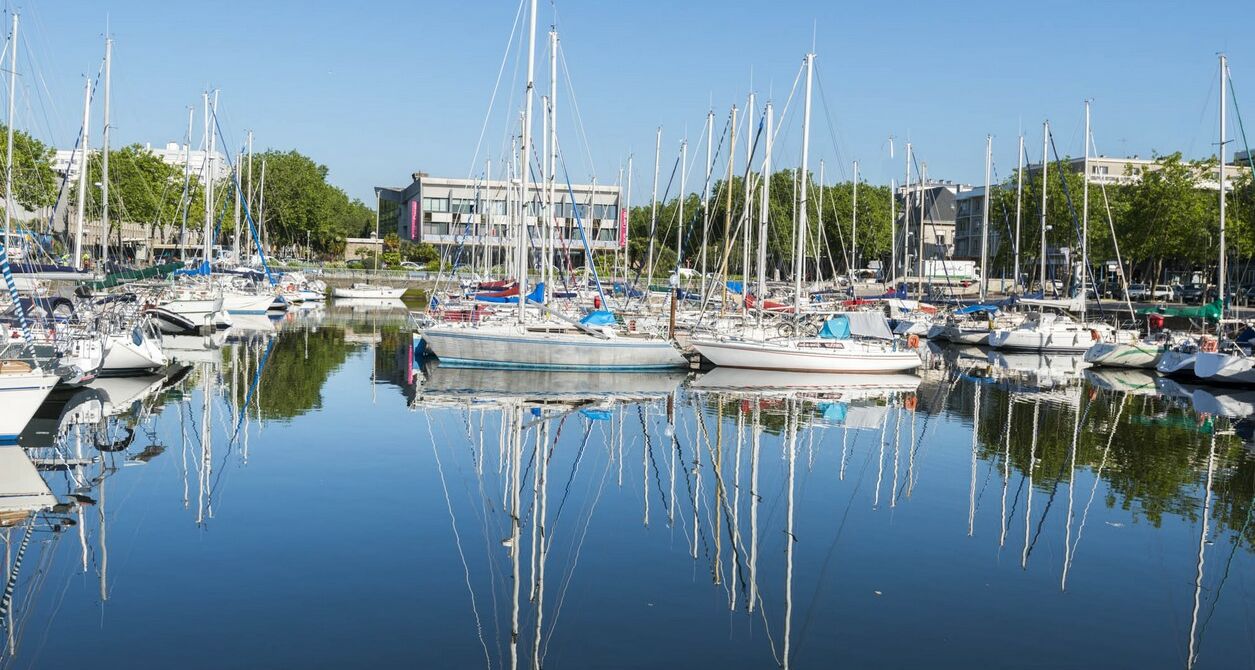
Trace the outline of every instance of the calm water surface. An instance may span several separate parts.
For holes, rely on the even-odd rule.
[[[724,372],[706,376],[558,375],[474,372],[415,365],[398,313],[336,308],[228,334],[223,342],[177,342],[190,366],[168,378],[110,380],[50,404],[3,463],[33,463],[58,505],[2,514],[6,584],[1,667],[362,667],[496,668],[779,667],[1248,667],[1255,663],[1254,459],[1246,420],[1255,397],[1161,383],[1146,375],[1084,374],[1073,359],[988,355],[977,350],[945,350],[918,377],[858,378],[855,385],[780,393],[773,378]],[[2,476],[0,498],[32,493],[30,476]]]

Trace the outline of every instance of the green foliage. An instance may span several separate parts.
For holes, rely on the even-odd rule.
[[[726,271],[731,275],[743,275],[743,242],[746,226],[749,233],[751,273],[757,257],[761,186],[757,174],[750,180],[754,186],[746,219],[744,178],[737,176],[712,183],[707,241],[707,271],[719,271],[727,251]],[[808,185],[808,227],[807,256],[811,274],[817,258],[825,275],[847,272],[853,233],[853,182],[827,185],[821,190],[813,178]],[[678,197],[659,204],[655,236],[655,278],[664,278],[673,271],[675,263],[676,229],[680,226],[686,267],[698,267],[705,216],[699,195],[690,194],[684,204],[684,222],[680,223]],[[794,224],[800,183],[797,179],[797,170],[783,170],[771,174],[767,240],[768,275],[776,268],[787,275],[792,267],[795,247]],[[858,191],[857,242],[859,265],[866,267],[869,260],[887,258],[891,244],[890,195],[888,187],[859,183]],[[634,266],[642,267],[647,262],[651,219],[651,206],[637,206],[630,211],[631,247]]]
[[[110,151],[109,189],[111,230],[119,230],[121,221],[146,223],[151,231],[166,231],[182,219],[183,168],[167,164],[159,157],[137,144]],[[92,153],[88,162],[89,186],[86,203],[87,217],[98,220],[102,214],[102,189],[94,185],[102,182],[102,154]],[[203,190],[194,178],[189,186],[192,200],[188,206],[189,221],[203,222]],[[215,219],[221,213],[215,211]]]
[[[294,150],[284,152],[272,150],[254,156],[254,166],[263,161],[267,166],[264,191],[265,207],[260,213],[272,246],[305,245],[308,236],[309,244],[319,253],[331,253],[342,248],[345,237],[364,237],[376,228],[375,211],[359,200],[349,198],[345,192],[327,182],[327,167]]]
[[[14,198],[24,207],[31,210],[41,207],[48,207],[54,204],[57,196],[57,177],[52,167],[55,151],[32,136],[20,130],[14,129],[13,148],[15,167],[13,173],[13,184]],[[0,150],[0,174],[7,172],[7,152]],[[7,126],[0,124],[0,137],[7,135]]]

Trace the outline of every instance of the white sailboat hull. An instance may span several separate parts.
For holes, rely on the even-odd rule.
[[[220,294],[213,297],[178,297],[161,303],[161,307],[184,317],[199,325],[205,325],[210,319],[212,315],[222,310],[223,304],[223,298]]]
[[[1198,352],[1194,364],[1194,374],[1202,381],[1215,383],[1245,385],[1255,385],[1255,360],[1249,357],[1235,354],[1211,352]]]
[[[777,344],[768,342],[701,340],[694,340],[691,345],[704,357],[716,366],[770,370],[815,372],[884,373],[912,371],[921,365],[921,360],[916,352],[909,350],[898,350],[862,347],[850,342],[816,341],[820,346],[797,346],[793,344]]]
[[[332,292],[333,297],[338,298],[369,299],[381,299],[385,300],[398,299],[405,293],[406,288],[396,288],[385,286],[379,286],[356,284],[351,287],[334,288]]]
[[[1095,344],[1086,351],[1084,357],[1085,361],[1097,366],[1150,369],[1156,366],[1164,353],[1162,347],[1157,343],[1150,343],[1142,341],[1136,341],[1127,343],[1111,342],[1100,342]]]
[[[1197,354],[1170,350],[1164,352],[1155,368],[1159,372],[1166,375],[1179,375],[1190,376],[1194,374],[1195,362]]]
[[[29,372],[0,374],[0,433],[0,442],[12,442],[17,438],[43,402],[59,381],[58,376],[35,369]]]
[[[168,361],[157,339],[144,335],[141,328],[137,327],[126,333],[106,336],[104,361],[102,367],[103,372],[113,374],[131,374],[154,370],[165,365]]]
[[[1064,330],[1015,328],[1013,329],[998,329],[990,332],[988,336],[988,345],[995,348],[1045,352],[1083,352],[1094,346],[1095,342],[1089,330],[1079,329]]]
[[[266,293],[260,294],[240,293],[225,291],[222,298],[222,308],[230,314],[265,314],[270,308],[275,299],[274,295]]]
[[[481,367],[495,367],[521,369],[592,370],[639,370],[681,368],[687,366],[687,362],[676,347],[667,340],[617,337],[602,340],[583,333],[531,333],[518,328],[491,328],[433,327],[424,331],[423,335],[428,346],[444,366]]]

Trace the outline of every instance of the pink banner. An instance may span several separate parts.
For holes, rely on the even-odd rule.
[[[416,241],[418,238],[418,229],[417,222],[418,218],[417,214],[418,210],[418,200],[410,200],[410,239]]]
[[[619,242],[620,248],[625,248],[627,244],[628,230],[628,219],[626,210],[620,210]]]

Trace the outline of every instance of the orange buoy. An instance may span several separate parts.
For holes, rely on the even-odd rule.
[[[907,342],[908,346],[912,349],[920,347],[920,337],[916,334],[913,333],[909,335]]]

